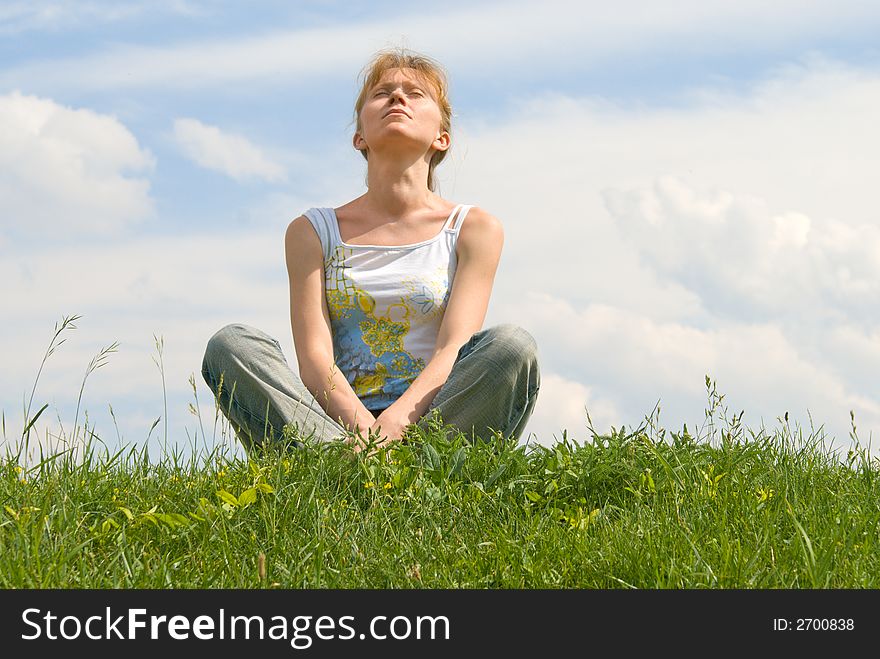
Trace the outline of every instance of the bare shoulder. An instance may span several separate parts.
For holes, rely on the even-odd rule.
[[[479,206],[473,206],[468,211],[460,231],[464,232],[469,227],[477,227],[483,230],[502,230],[502,226],[501,222],[498,218]]]
[[[480,250],[488,248],[500,249],[504,239],[504,230],[501,221],[495,216],[484,209],[474,206],[468,212],[460,229],[459,244],[462,249],[467,252],[475,249]]]
[[[317,243],[320,246],[320,239],[314,227],[311,222],[305,215],[301,215],[290,222],[285,233],[285,241],[288,246],[296,247],[301,245],[312,246]]]
[[[285,233],[285,250],[289,266],[294,261],[298,262],[307,259],[323,259],[323,250],[319,236],[307,217],[301,215],[290,222]]]
[[[308,218],[304,215],[300,215],[291,221],[288,226],[286,232],[286,238],[301,238],[311,234],[317,235]]]

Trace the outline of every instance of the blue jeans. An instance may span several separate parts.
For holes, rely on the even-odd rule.
[[[278,341],[258,329],[242,324],[230,324],[217,331],[208,342],[202,366],[202,374],[221,410],[230,422],[239,440],[248,451],[267,442],[281,441],[283,426],[294,425],[300,437],[311,435],[322,442],[346,437],[346,431],[338,422],[330,418],[287,363]],[[503,324],[477,332],[460,348],[449,376],[418,423],[423,426],[436,408],[444,422],[459,429],[472,441],[477,438],[488,439],[497,431],[507,437],[519,439],[533,411],[540,385],[536,343],[528,332],[515,325]]]

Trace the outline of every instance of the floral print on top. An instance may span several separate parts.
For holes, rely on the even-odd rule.
[[[324,251],[325,290],[336,364],[367,408],[373,410],[387,407],[401,395],[422,371],[433,354],[441,322],[448,302],[456,266],[455,245],[460,227],[470,207],[459,205],[453,210],[440,233],[432,239],[411,245],[395,246],[352,245],[342,242],[333,208],[313,208],[305,213],[321,238]]]

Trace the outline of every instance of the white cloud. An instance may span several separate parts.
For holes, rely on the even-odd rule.
[[[0,84],[17,87],[33,80],[56,88],[74,85],[80,89],[146,85],[179,88],[225,85],[232,81],[259,80],[269,84],[331,73],[352,74],[372,51],[393,44],[409,45],[433,55],[452,68],[459,68],[476,77],[499,75],[499,71],[540,74],[543,67],[576,70],[601,64],[621,55],[639,55],[662,48],[680,52],[737,54],[742,52],[773,51],[785,45],[824,36],[835,37],[843,31],[866,33],[880,24],[880,13],[868,2],[845,0],[827,6],[820,4],[805,5],[799,0],[777,0],[772,3],[750,0],[733,3],[705,3],[698,0],[658,3],[641,0],[614,3],[549,0],[542,3],[527,2],[481,4],[464,8],[445,8],[432,14],[420,10],[395,18],[384,17],[370,22],[293,30],[281,30],[258,36],[210,39],[163,46],[118,46],[78,58],[27,63],[0,74]],[[72,70],[79,72],[74,78],[67,74]]]
[[[736,294],[741,304],[751,284],[761,285],[773,301],[769,276],[779,274],[784,290],[794,291],[776,317],[798,307],[800,318],[825,311],[814,306],[817,295],[867,319],[877,306],[865,304],[873,294],[877,259],[877,231],[872,174],[880,132],[873,110],[880,105],[880,76],[816,61],[776,73],[766,82],[739,96],[728,93],[693,95],[701,100],[683,108],[628,108],[555,94],[528,101],[510,121],[460,126],[450,161],[438,170],[444,190],[451,196],[486,207],[506,223],[506,246],[496,286],[512,302],[521,291],[564,292],[567,298],[583,303],[595,301],[628,306],[668,317],[706,323],[709,300],[706,282],[693,282],[683,274],[696,268],[698,279],[710,268],[724,295]],[[552,255],[552,268],[535,255]],[[753,313],[762,300],[748,298]],[[739,310],[722,301],[731,313]],[[782,254],[783,264],[772,263]]]
[[[263,150],[242,136],[222,131],[217,127],[205,124],[195,119],[181,118],[174,121],[174,133],[176,141],[186,156],[201,166],[224,174],[238,181],[254,178],[262,179],[271,182],[286,181],[286,173],[283,166],[266,155]]]
[[[4,354],[4,367],[0,376],[0,396],[11,438],[21,433],[22,399],[27,400],[53,333],[53,326],[63,314],[81,314],[74,330],[66,330],[61,338],[67,339],[47,360],[37,386],[31,413],[49,402],[45,416],[57,408],[67,433],[71,432],[78,396],[89,361],[104,347],[118,341],[118,350],[87,378],[79,419],[81,426],[87,409],[107,442],[115,442],[116,433],[107,410],[110,403],[117,412],[121,433],[127,441],[144,442],[151,422],[164,414],[162,377],[155,362],[160,360],[153,336],[164,338],[164,369],[169,411],[169,443],[186,443],[183,425],[193,426],[187,405],[195,400],[188,380],[194,373],[201,405],[212,405],[211,394],[201,376],[202,357],[209,338],[227,323],[242,322],[258,327],[278,339],[292,369],[296,367],[287,309],[287,281],[283,257],[284,222],[275,229],[212,236],[138,237],[103,245],[82,244],[72,248],[49,246],[35,252],[11,254],[0,260],[0,276],[5,282],[4,307],[15,311],[15,322],[0,328],[0,341],[16,349]],[[41,420],[40,435],[61,433],[53,414]],[[208,415],[202,412],[209,438]]]
[[[119,2],[115,0],[85,0],[67,1],[63,0],[49,1],[43,0],[38,2],[6,1],[0,8],[0,33],[13,35],[34,31],[44,31],[55,32],[63,30],[69,31],[84,26],[92,27],[97,23],[115,23],[141,17],[146,13],[167,12],[176,14],[191,15],[200,13],[196,7],[184,0],[151,0],[147,2]]]
[[[755,429],[790,411],[790,417],[806,424],[809,416],[838,439],[838,445],[846,445],[849,410],[854,410],[866,429],[880,427],[880,403],[858,392],[846,377],[803,355],[775,323],[749,324],[718,320],[711,328],[701,329],[676,323],[656,321],[637,312],[596,304],[580,311],[563,301],[546,296],[529,299],[522,307],[538,343],[549,354],[547,369],[559,369],[576,382],[588,383],[591,392],[609,402],[620,425],[637,426],[660,399],[662,412],[661,425],[673,430],[702,421],[706,402],[705,375],[715,380],[719,391],[726,395],[732,415],[745,410],[745,425]],[[547,403],[539,398],[536,415],[553,416],[541,407]]]
[[[132,133],[115,118],[85,109],[73,109],[58,104],[51,100],[14,92],[0,97],[0,198],[3,208],[0,227],[6,231],[23,235],[38,235],[56,239],[72,235],[114,233],[149,216],[153,209],[148,180],[131,174],[149,171],[155,162],[149,152],[141,147]]]
[[[743,318],[814,317],[818,312],[828,316],[834,310],[836,319],[856,318],[867,324],[877,322],[880,296],[880,228],[867,223],[850,223],[833,219],[815,220],[797,211],[773,215],[762,200],[721,192],[701,194],[673,177],[659,177],[652,187],[623,192],[612,188],[603,192],[610,215],[618,222],[625,237],[664,278],[674,280],[700,295],[704,306],[719,314]]]
[[[590,388],[577,381],[569,380],[554,373],[541,371],[541,385],[536,406],[520,441],[540,444],[548,446],[562,439],[564,430],[568,439],[581,443],[592,440],[587,418],[588,413],[594,430],[600,434],[607,434],[612,426],[619,427],[625,422],[612,400],[597,397]]]

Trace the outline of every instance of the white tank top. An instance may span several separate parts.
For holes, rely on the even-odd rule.
[[[335,362],[365,406],[371,410],[384,409],[394,402],[408,387],[424,368],[432,356],[452,285],[457,263],[455,248],[460,228],[471,205],[457,205],[436,237],[418,243],[396,246],[355,245],[342,242],[335,210],[331,208],[311,208],[304,213],[320,237],[324,253],[325,291],[331,326]]]

